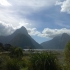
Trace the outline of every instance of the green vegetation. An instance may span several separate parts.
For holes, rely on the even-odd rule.
[[[60,68],[59,63],[56,57],[56,55],[55,57],[52,53],[48,52],[50,53],[47,52],[45,53],[39,53],[31,55],[30,60],[29,58],[29,63],[28,70],[61,70],[61,66]]]
[[[65,65],[67,70],[70,70],[70,40],[66,46],[64,53],[65,59]]]
[[[11,59],[7,61],[6,65],[6,69],[9,70],[20,70],[20,66],[18,62],[19,61],[15,59]]]
[[[1,42],[0,44],[0,52],[3,52],[4,50],[3,44]]]
[[[22,49],[18,47],[19,48],[13,47],[15,48],[12,48],[10,52],[10,56],[11,58],[15,58],[22,59],[23,55],[23,50]]]
[[[26,67],[25,60],[23,60],[23,50],[19,47],[14,47],[8,44],[7,43],[4,47],[2,43],[1,42],[0,47],[1,47],[0,50],[0,70],[19,70]],[[1,51],[2,50],[4,51]]]
[[[27,51],[30,53],[26,53],[26,52],[21,49],[23,48],[18,47],[14,47],[9,44],[6,44],[4,47],[2,43],[0,43],[0,70],[70,70],[70,43],[69,41],[65,49],[64,54],[65,55],[61,55],[61,53],[59,52],[55,53],[57,52],[39,52],[41,53],[37,52],[33,53],[33,51]],[[64,58],[61,58],[62,57]]]

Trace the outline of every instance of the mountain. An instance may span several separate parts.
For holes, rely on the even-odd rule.
[[[41,43],[41,47],[42,45],[44,49],[64,49],[68,41],[70,41],[70,36],[68,34],[64,33],[60,36],[57,36],[52,39],[52,40]]]
[[[0,36],[0,42],[4,44],[10,44],[14,46],[22,47],[24,49],[30,48],[37,49],[42,49],[42,46],[35,41],[28,33],[25,27],[21,27],[21,28],[16,30],[14,33],[8,36]]]
[[[16,35],[11,41],[10,44],[15,45],[13,46],[18,46],[19,47],[20,46],[25,49],[28,48],[36,48],[33,44],[30,38],[24,34],[20,34]]]

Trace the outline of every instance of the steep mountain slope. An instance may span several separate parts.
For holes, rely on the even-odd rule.
[[[28,35],[27,31],[25,27],[21,27],[21,28],[16,30],[13,34],[6,36],[0,36],[0,42],[4,44],[9,43],[14,37],[20,33],[27,35]]]
[[[32,42],[30,38],[27,36],[23,34],[19,34],[13,38],[10,43],[11,44],[15,46],[19,46],[18,47],[20,46],[25,49],[29,48],[33,48],[34,50],[35,47]]]
[[[49,49],[64,49],[68,41],[70,41],[70,36],[68,34],[64,33],[60,36],[57,36],[52,39],[52,40],[41,43],[41,45],[44,47],[42,48]]]
[[[23,48],[23,49],[27,49],[28,46],[34,49],[42,49],[42,46],[39,44],[33,39],[32,38],[28,33],[25,27],[20,27],[22,28],[18,29],[12,34],[8,36],[0,36],[0,42],[4,44],[8,43],[9,44],[13,45],[14,46],[19,46]]]

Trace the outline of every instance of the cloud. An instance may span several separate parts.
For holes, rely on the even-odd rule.
[[[13,24],[7,24],[1,21],[0,22],[0,37],[1,35],[4,36],[12,34],[15,30],[15,28],[11,25]]]
[[[0,4],[4,6],[11,6],[11,4],[6,0],[0,0]]]
[[[28,28],[32,25],[31,24],[24,21],[25,22],[21,21],[19,24],[19,26],[14,27],[12,24],[6,23],[2,21],[0,21],[0,36],[3,35],[3,36],[12,34],[15,30],[21,28],[23,25],[28,31],[32,30],[33,32],[34,28]],[[31,31],[31,33],[32,33],[32,32]]]
[[[50,7],[50,6],[54,5],[57,0],[37,0],[37,1],[36,0],[9,0],[9,1],[13,6],[16,5],[18,8],[20,7],[23,6],[24,9],[27,10],[27,8],[29,8],[28,10],[30,9],[31,10],[31,9],[35,11],[35,10],[40,10],[40,9],[43,9],[45,7],[47,8],[47,7]],[[19,7],[18,7],[19,6]]]
[[[28,33],[33,36],[37,35],[37,37],[40,33],[41,34],[39,31],[38,32],[36,28],[27,28]]]
[[[38,32],[36,28],[28,28],[29,24],[30,25],[32,24],[26,23],[24,22],[23,24],[23,22],[18,25],[20,26],[14,27],[13,28],[12,24],[8,24],[4,22],[0,21],[0,36],[6,36],[11,34],[17,29],[21,28],[23,25],[25,27],[30,35],[35,35],[33,36],[40,34],[39,30]]]
[[[57,1],[56,1],[55,5],[62,5],[63,2]]]
[[[5,6],[0,6],[0,21],[2,21],[6,23],[11,24],[14,26],[18,25],[18,24],[20,21],[18,17],[16,16],[18,15],[14,15],[13,9],[12,11],[10,7],[5,7],[7,6],[3,7]]]
[[[38,34],[38,30],[37,32],[36,28],[31,28],[27,27],[32,25],[30,24],[22,21],[22,22],[18,24],[20,25],[15,27],[11,24],[8,24],[2,21],[0,21],[0,36],[6,36],[11,34],[17,29],[21,28],[23,25],[25,27],[30,35],[37,35]]]
[[[31,24],[26,21],[21,21],[19,24],[18,28],[22,27],[23,26],[26,28],[30,27],[32,24]]]
[[[21,27],[22,26],[26,27],[26,29],[27,29],[29,34],[32,35],[36,35],[42,37],[51,37],[52,38],[58,35],[63,33],[67,33],[70,34],[70,30],[65,28],[59,29],[54,29],[46,28],[41,32],[36,29],[38,28],[29,28],[32,26],[33,22],[32,21],[34,20],[29,20],[27,17],[27,16],[32,14],[33,13],[40,11],[44,9],[48,9],[48,8],[53,6],[53,4],[54,6],[56,2],[56,5],[60,5],[61,7],[61,12],[66,12],[70,13],[70,3],[69,5],[70,1],[70,0],[66,0],[62,2],[63,1],[57,0],[36,0],[38,1],[35,0],[0,0],[0,22],[1,20],[0,25],[0,35],[8,35],[14,32],[14,30]],[[67,25],[59,24],[59,25],[64,27]],[[5,3],[2,2],[4,1]]]
[[[60,5],[61,7],[61,12],[66,12],[70,14],[70,0],[63,0],[65,1],[56,3],[56,5]]]
[[[60,35],[64,33],[66,33],[70,35],[70,29],[63,28],[61,29],[54,29],[46,28],[41,32],[36,29],[37,28],[31,28],[33,29],[29,28],[27,29],[29,34],[32,36],[36,35],[36,36],[48,38],[54,38],[56,36]]]
[[[38,1],[34,0],[0,0],[0,21],[2,21],[6,23],[12,24],[14,26],[19,26],[19,24],[21,21],[22,19],[24,22],[24,19],[27,19],[27,21],[30,21],[28,22],[32,21],[34,20],[28,20],[28,19],[27,16],[35,12],[37,12],[43,10],[44,8],[47,9],[50,7],[52,7],[52,5],[54,5],[57,0],[36,0]]]
[[[35,28],[30,28],[26,26],[27,32],[28,30],[29,35],[34,36],[36,36],[48,38],[52,38],[56,36],[60,35],[64,33],[66,33],[70,35],[70,29],[65,28],[59,29],[54,29],[46,28],[41,32],[39,31]],[[19,28],[20,27],[16,27],[16,28],[11,25],[13,24],[8,24],[1,21],[0,22],[0,37],[1,35],[4,36],[9,35],[13,33],[15,30]],[[26,25],[27,25],[27,24],[26,23]],[[30,25],[30,24],[29,23],[29,25]],[[20,26],[21,28],[21,25]],[[22,24],[22,26],[23,26],[23,25]]]
[[[37,36],[46,37],[52,38],[59,35],[60,35],[64,33],[66,33],[70,35],[70,29],[63,28],[61,29],[55,29],[45,28],[42,32],[42,33]]]

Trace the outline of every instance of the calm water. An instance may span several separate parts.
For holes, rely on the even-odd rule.
[[[26,51],[32,50],[35,51],[41,51],[39,52],[44,51],[52,51],[61,52],[65,51],[62,49],[23,49]]]

